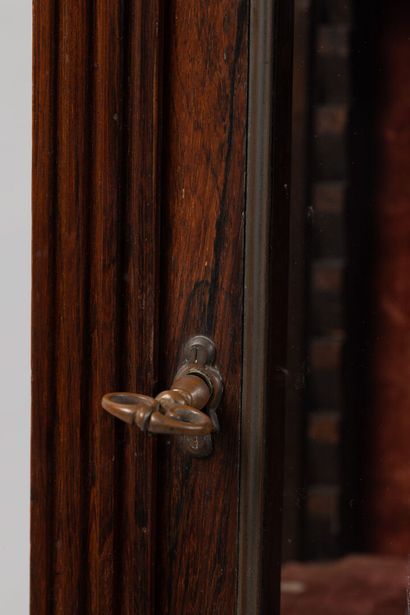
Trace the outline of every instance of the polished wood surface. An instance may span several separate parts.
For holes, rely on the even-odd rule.
[[[240,390],[242,319],[242,281],[245,150],[248,4],[242,0],[201,2],[190,0],[172,0],[168,6],[166,21],[165,57],[167,78],[164,95],[168,105],[164,137],[164,195],[162,217],[163,236],[161,266],[161,314],[163,337],[161,347],[161,383],[164,387],[171,379],[180,358],[176,352],[191,335],[202,333],[212,338],[217,348],[217,362],[224,376],[225,392],[218,414],[222,430],[215,440],[215,451],[208,460],[184,459],[175,445],[165,440],[159,446],[159,483],[162,487],[158,521],[162,536],[158,553],[158,576],[165,580],[158,588],[158,607],[160,615],[201,614],[230,615],[235,613],[236,591]]]
[[[161,31],[158,3],[131,2],[125,5],[109,0],[103,3],[34,1],[33,308],[32,533],[31,612],[37,615],[48,613],[128,613],[146,615],[153,611],[153,541],[155,512],[154,443],[122,424],[117,425],[101,410],[100,399],[108,389],[143,389],[153,394],[156,380],[158,257],[158,197]]]
[[[237,613],[239,536],[241,391],[243,358],[244,242],[246,202],[249,23],[258,3],[242,0],[146,2],[135,0],[93,2],[34,0],[33,302],[32,521],[31,615],[111,614],[132,615],[233,615]],[[224,377],[225,392],[217,411],[220,424],[212,455],[202,460],[185,455],[168,435],[151,437],[105,413],[100,400],[107,391],[140,391],[152,398],[168,387],[182,358],[185,341],[199,334],[210,336],[217,347],[216,363]],[[286,296],[289,143],[290,21],[286,0],[273,1],[275,56],[269,78],[274,103],[267,122],[269,153],[263,161],[268,180],[263,207],[269,221],[263,249],[269,278],[262,294],[269,327],[266,348],[273,365],[272,378],[283,371],[286,301],[274,301],[274,292]],[[259,534],[267,537],[260,550],[261,570],[254,596],[264,594],[262,612],[267,614],[278,594],[281,493],[281,431],[284,383],[281,375],[274,413],[258,407],[270,438],[263,441],[264,475],[257,477],[263,504]]]

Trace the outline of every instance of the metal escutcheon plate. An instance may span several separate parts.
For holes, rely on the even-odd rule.
[[[212,340],[205,336],[198,335],[189,339],[184,348],[184,361],[180,366],[177,373],[177,377],[189,374],[194,374],[198,375],[206,380],[212,390],[212,395],[206,407],[202,410],[207,413],[214,425],[216,434],[219,430],[219,424],[216,412],[221,400],[223,392],[223,383],[221,374],[218,368],[215,364],[216,350],[215,346]],[[213,435],[206,435],[204,436],[178,436],[178,445],[182,452],[193,457],[202,458],[210,456],[213,451]]]

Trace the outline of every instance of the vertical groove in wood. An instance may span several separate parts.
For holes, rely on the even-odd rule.
[[[116,478],[119,462],[116,443],[116,425],[101,409],[100,400],[105,391],[118,389],[119,377],[118,353],[119,335],[119,306],[118,301],[120,240],[119,235],[120,199],[119,172],[121,139],[120,128],[121,84],[120,51],[121,29],[119,4],[108,0],[94,4],[94,84],[93,141],[93,197],[91,207],[92,240],[90,253],[91,285],[90,324],[92,373],[90,404],[90,502],[89,539],[90,587],[88,612],[113,612],[116,595],[115,579],[116,491]]]
[[[54,463],[53,465],[55,393],[55,380],[53,376],[56,321],[54,283],[55,275],[55,244],[48,239],[55,235],[56,162],[57,80],[56,72],[58,55],[57,19],[58,15],[56,4],[37,1],[33,2],[33,155],[32,190],[36,200],[32,215],[32,336],[31,341],[32,363],[32,419],[31,452],[31,552],[30,581],[31,585],[30,608],[32,613],[49,613],[52,582],[52,555],[51,550],[52,538]],[[41,74],[47,75],[47,80],[41,80]]]
[[[91,497],[90,490],[90,483],[93,472],[89,448],[91,429],[90,417],[92,369],[92,348],[90,331],[92,324],[91,299],[91,289],[92,273],[90,255],[90,247],[92,243],[92,209],[91,205],[95,192],[92,179],[93,163],[93,139],[94,133],[93,118],[95,98],[94,94],[94,49],[93,45],[94,25],[94,3],[91,1],[86,3],[87,24],[86,29],[85,56],[83,67],[83,76],[85,83],[85,93],[87,104],[85,111],[84,124],[86,132],[86,140],[84,168],[88,191],[86,196],[84,220],[85,269],[84,290],[85,311],[82,326],[84,341],[83,356],[81,360],[82,367],[81,396],[82,411],[81,422],[81,446],[80,459],[83,476],[81,499],[82,509],[82,522],[79,529],[81,545],[81,564],[82,584],[79,588],[80,594],[80,613],[86,613],[89,607],[90,587],[90,578],[87,573],[91,568],[89,560],[89,547],[90,541],[89,530]]]
[[[159,263],[159,155],[160,137],[159,114],[161,102],[161,14],[159,1],[145,2],[141,1],[130,3],[123,16],[126,32],[127,45],[125,49],[124,70],[129,79],[124,85],[123,121],[126,127],[128,147],[123,159],[124,169],[124,194],[126,208],[123,220],[122,250],[123,270],[121,294],[126,308],[123,315],[122,333],[127,353],[121,359],[121,388],[153,394],[156,388],[157,374]],[[122,443],[123,472],[121,478],[122,492],[120,529],[118,548],[121,554],[119,569],[121,581],[119,611],[125,615],[149,615],[153,612],[155,595],[154,586],[155,511],[156,477],[154,460],[156,441],[132,427],[125,427]]]
[[[116,613],[148,615],[153,611],[153,576],[155,472],[152,441],[107,416],[100,407],[101,396],[109,390],[128,389],[147,392],[155,388],[158,318],[159,128],[161,50],[160,3],[125,0],[54,2],[50,0],[34,1],[33,294],[32,543],[31,615],[62,615],[68,613]]]
[[[55,500],[53,572],[53,608],[56,613],[71,612],[80,612],[84,583],[81,533],[78,528],[83,527],[82,509],[85,475],[81,464],[83,444],[82,431],[84,406],[82,381],[88,374],[83,372],[82,360],[86,343],[83,324],[86,311],[85,296],[87,268],[86,255],[88,180],[86,175],[87,153],[87,127],[85,121],[87,114],[87,94],[83,68],[86,56],[88,27],[86,7],[83,2],[75,1],[69,4],[62,2],[59,6],[58,118],[57,127],[58,154],[57,159],[57,224],[55,240],[56,246],[56,299],[57,325],[55,336],[57,347],[55,371],[56,387],[56,407],[54,416],[56,432],[54,456],[55,470]]]

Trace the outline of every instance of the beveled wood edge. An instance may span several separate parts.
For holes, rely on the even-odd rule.
[[[264,445],[263,440],[267,351],[267,310],[266,301],[268,288],[267,271],[269,209],[271,190],[269,173],[271,152],[272,102],[272,35],[273,1],[251,0],[250,8],[249,68],[246,205],[245,230],[244,297],[243,364],[241,432],[239,527],[238,615],[255,615],[259,612],[261,575],[261,526],[263,515],[263,501],[261,483],[264,467]]]
[[[264,568],[263,544],[267,518],[266,503],[266,489],[272,489],[266,483],[268,455],[282,455],[272,450],[266,436],[267,415],[273,405],[268,399],[268,380],[275,368],[270,359],[270,330],[274,313],[269,303],[272,292],[271,266],[272,252],[272,220],[276,207],[272,199],[277,193],[275,167],[281,140],[276,138],[277,122],[281,121],[280,113],[275,108],[275,96],[283,69],[277,66],[278,61],[275,57],[278,47],[277,35],[278,5],[284,6],[281,0],[250,0],[247,155],[244,278],[243,376],[242,390],[239,525],[238,544],[239,566],[237,596],[237,615],[261,615],[267,613],[266,601],[270,602],[269,613],[277,612],[279,590],[266,587]],[[271,585],[277,581],[272,570]],[[290,90],[284,93],[290,103]],[[289,25],[291,20],[288,12]]]

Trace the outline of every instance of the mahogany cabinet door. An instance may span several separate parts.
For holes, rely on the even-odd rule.
[[[33,135],[32,453],[31,615],[262,615],[279,611],[281,475],[286,335],[291,56],[291,5],[285,0],[34,0]],[[218,414],[221,430],[213,439],[213,453],[206,458],[196,458],[181,451],[174,436],[150,436],[104,412],[100,398],[109,391],[130,391],[153,395],[170,386],[186,340],[199,333],[213,339],[225,388]]]

